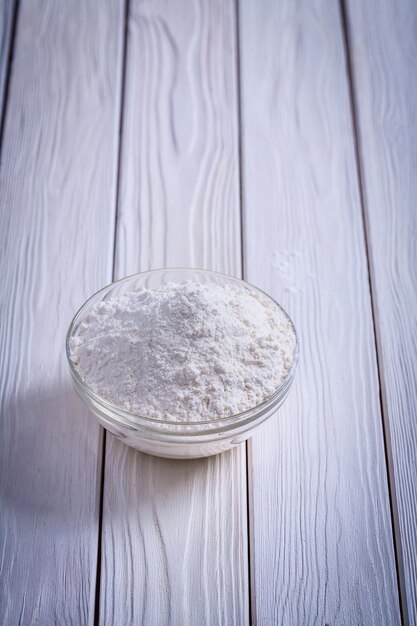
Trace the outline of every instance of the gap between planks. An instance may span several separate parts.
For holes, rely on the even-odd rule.
[[[119,107],[119,118],[118,137],[116,183],[114,203],[113,257],[112,262],[112,281],[115,281],[116,271],[116,244],[120,194],[121,164],[124,109],[127,57],[128,25],[130,0],[124,0],[123,30],[121,64],[122,64],[121,71]],[[94,608],[94,625],[98,626],[100,617],[100,597],[101,581],[102,559],[102,542],[103,520],[104,496],[105,468],[107,433],[106,429],[100,425],[102,437],[99,456],[100,460],[98,472],[100,472],[99,496],[98,532],[97,551],[96,582]]]
[[[0,102],[1,106],[0,119],[0,164],[1,166],[2,156],[3,136],[8,105],[8,97],[13,61],[13,55],[15,39],[18,14],[18,0],[11,0],[10,4],[12,5],[11,12],[12,14],[10,20],[11,22],[9,39],[7,49],[7,61],[6,59],[3,79],[3,83],[0,87],[2,89],[2,93],[0,93]]]
[[[235,0],[235,27],[236,49],[237,105],[238,150],[239,200],[240,229],[241,243],[240,249],[241,253],[241,276],[244,281],[246,276],[245,257],[245,230],[243,196],[243,166],[242,115],[241,65],[240,60],[240,17],[239,4],[240,0]],[[247,523],[247,551],[248,573],[248,614],[250,626],[256,623],[256,599],[253,593],[255,587],[253,583],[253,570],[252,565],[253,543],[253,494],[252,451],[251,438],[245,442],[246,481]]]
[[[339,0],[341,24],[343,36],[343,43],[345,51],[346,72],[349,94],[350,108],[357,177],[362,218],[364,242],[372,317],[373,336],[376,358],[379,389],[379,401],[380,405],[386,468],[390,507],[392,536],[394,549],[396,568],[398,591],[400,602],[401,620],[403,624],[409,624],[406,594],[403,558],[399,525],[398,510],[394,474],[390,430],[385,401],[380,359],[380,343],[377,331],[374,280],[372,264],[370,254],[369,231],[365,202],[363,175],[363,166],[360,145],[360,136],[358,122],[358,112],[353,67],[353,61],[351,53],[349,28],[345,0]]]

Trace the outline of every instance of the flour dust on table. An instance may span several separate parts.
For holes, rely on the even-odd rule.
[[[206,421],[232,416],[255,407],[276,391],[287,378],[295,360],[296,342],[294,328],[285,313],[268,297],[239,287],[183,281],[127,293],[96,304],[71,339],[71,357],[80,376],[95,393],[112,404],[141,416],[180,422]]]

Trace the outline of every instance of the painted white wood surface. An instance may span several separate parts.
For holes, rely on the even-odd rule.
[[[12,34],[12,25],[14,9],[15,4],[14,0],[3,0],[0,3],[0,119],[3,107],[5,87],[8,68],[9,56]]]
[[[400,621],[377,373],[368,278],[341,23],[337,3],[283,1],[278,3],[244,0],[240,5],[240,43],[241,59],[245,277],[277,297],[292,314],[301,338],[301,355],[296,384],[285,407],[252,439],[252,525],[253,601],[256,624],[340,624],[393,625]]]
[[[380,360],[382,395],[387,430],[390,436],[391,467],[398,514],[397,523],[398,536],[401,542],[405,589],[410,623],[417,625],[417,342],[417,128],[417,4],[411,1],[398,3],[385,0],[377,4],[352,1],[347,2],[350,48],[352,56],[361,167],[370,256],[371,273]]]
[[[191,3],[177,0],[170,2],[131,2],[128,33],[127,66],[116,255],[116,276],[163,266],[198,266],[240,274],[240,258],[235,2],[221,0]],[[248,607],[245,446],[211,459],[182,462],[152,458],[129,449],[108,434],[105,467],[100,614],[102,624],[180,624],[184,626],[231,624],[242,625],[248,622]]]
[[[0,624],[85,624],[93,622],[96,575],[101,436],[98,425],[71,390],[65,355],[65,333],[72,316],[85,298],[111,278],[114,219],[121,56],[120,44],[123,27],[118,2],[22,2],[19,11],[0,174],[0,263],[2,270],[0,301],[0,386],[1,408],[0,467],[0,533],[1,541]]]

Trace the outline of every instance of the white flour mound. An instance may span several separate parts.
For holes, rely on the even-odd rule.
[[[191,421],[212,420],[233,415],[254,407],[268,397],[286,378],[293,364],[296,345],[293,327],[281,310],[268,298],[244,288],[186,281],[133,292],[97,304],[79,327],[70,344],[72,359],[79,374],[94,392],[112,404],[142,416],[175,421]]]

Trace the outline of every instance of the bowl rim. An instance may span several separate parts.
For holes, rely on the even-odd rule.
[[[65,343],[67,360],[73,377],[90,398],[105,409],[117,415],[117,421],[125,421],[129,426],[139,427],[143,421],[148,427],[154,425],[158,428],[152,429],[159,433],[174,434],[173,428],[195,428],[194,432],[186,431],[180,434],[193,436],[207,434],[214,434],[216,425],[220,427],[229,422],[231,426],[249,422],[266,409],[270,409],[280,398],[283,391],[291,384],[298,364],[300,347],[298,334],[291,318],[285,309],[270,295],[258,287],[243,279],[221,272],[201,268],[183,267],[170,267],[168,268],[160,268],[131,274],[109,283],[91,295],[79,308],[73,317],[67,330]],[[283,382],[259,404],[239,413],[209,420],[183,421],[166,420],[140,415],[111,403],[93,391],[79,374],[71,357],[70,342],[73,335],[73,330],[83,311],[91,301],[101,294],[106,292],[116,285],[134,279],[162,273],[173,273],[182,271],[194,272],[202,274],[217,276],[243,285],[247,288],[254,290],[266,297],[278,307],[290,324],[295,338],[295,348],[292,366]],[[211,429],[203,430],[199,429],[205,425],[210,425]]]

